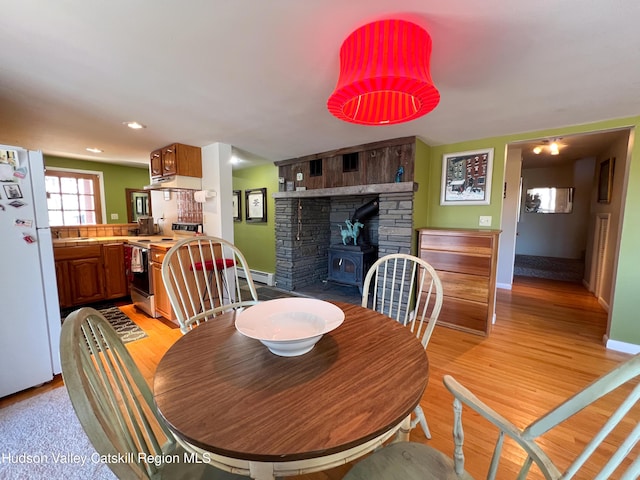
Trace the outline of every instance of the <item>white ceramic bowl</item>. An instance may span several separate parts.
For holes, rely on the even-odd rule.
[[[259,303],[244,310],[236,315],[235,325],[237,330],[245,336],[259,340],[274,354],[287,357],[301,355],[310,351],[324,334],[336,329],[344,320],[344,313],[340,308],[330,303],[321,300],[295,297],[270,300]]]

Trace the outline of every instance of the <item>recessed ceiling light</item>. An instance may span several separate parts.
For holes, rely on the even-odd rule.
[[[87,147],[86,150],[93,153],[102,153],[103,151],[103,150],[98,148],[92,147]]]
[[[132,129],[142,129],[146,128],[146,126],[136,121],[125,121],[127,122],[123,122],[123,124]]]
[[[533,153],[538,154],[540,154],[542,152],[542,148],[540,147],[536,147],[533,149]]]

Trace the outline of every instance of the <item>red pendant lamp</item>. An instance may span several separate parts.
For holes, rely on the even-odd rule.
[[[432,43],[428,32],[416,24],[402,20],[382,20],[362,26],[347,37],[340,50],[340,76],[335,90],[328,100],[327,107],[333,115],[344,121],[365,125],[390,125],[409,121],[424,115],[433,110],[439,102],[441,96],[431,80],[429,63]]]

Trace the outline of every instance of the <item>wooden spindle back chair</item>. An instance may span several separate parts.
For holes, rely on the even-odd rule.
[[[107,319],[96,309],[84,307],[73,312],[64,320],[60,340],[60,351],[63,380],[76,414],[91,443],[102,458],[112,459],[107,465],[119,479],[153,479],[168,478],[238,480],[245,478],[202,463],[189,462],[186,453],[162,419],[155,406],[152,392],[124,344]]]
[[[545,480],[569,480],[573,478],[637,480],[640,476],[640,454],[638,447],[640,435],[640,354],[624,362],[542,416],[522,430],[478,398],[453,378],[445,374],[443,382],[454,397],[454,452],[452,458],[437,450],[424,444],[412,442],[399,442],[383,448],[353,467],[343,480],[415,480],[472,479],[465,469],[463,446],[464,436],[462,418],[463,406],[467,407],[483,417],[497,430],[497,438],[486,479],[493,480],[498,477],[500,461],[503,457],[505,439],[509,438],[524,451],[523,459],[517,479],[526,479],[535,464]],[[586,442],[581,452],[566,466],[562,467],[545,452],[541,438],[544,434],[560,427],[564,422],[585,409],[597,418],[602,417],[601,425]],[[612,395],[611,401],[616,405],[613,412],[603,413],[596,402],[607,395]],[[466,439],[467,444],[473,443],[474,439]]]
[[[384,256],[374,262],[366,274],[363,286],[362,306],[375,310],[392,318],[411,329],[426,350],[441,310],[443,301],[443,291],[442,284],[434,268],[426,261],[408,254],[397,253]],[[414,417],[411,422],[411,428],[415,428],[419,423],[427,439],[432,437],[422,408],[419,404],[414,411]]]
[[[229,242],[220,238],[208,236],[195,236],[177,242],[165,255],[162,265],[162,277],[173,309],[183,333],[188,332],[193,326],[210,319],[224,312],[249,306],[258,302],[257,292],[245,258],[238,248]]]

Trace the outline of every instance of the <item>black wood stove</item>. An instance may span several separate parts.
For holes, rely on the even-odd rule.
[[[358,286],[361,293],[365,276],[370,267],[377,259],[377,247],[369,244],[367,230],[363,229],[360,234],[352,237],[343,234],[343,244],[332,245],[328,249],[328,280],[343,284]],[[354,225],[378,212],[378,201],[374,200],[356,209],[349,224],[350,230]]]

